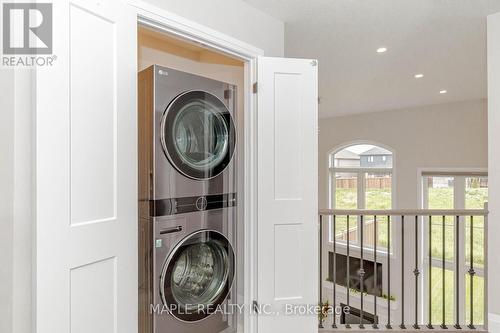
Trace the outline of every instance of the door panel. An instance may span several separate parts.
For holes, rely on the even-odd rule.
[[[311,332],[317,329],[317,319],[315,315],[297,315],[285,314],[285,305],[291,304],[317,305],[318,252],[317,211],[317,62],[312,60],[272,58],[260,57],[258,63],[258,235],[258,303],[263,310],[266,304],[272,305],[273,315],[258,315],[258,332]]]
[[[136,45],[136,31],[137,19],[134,12],[121,1],[83,1],[55,1],[53,7],[54,53],[57,57],[52,68],[38,68],[36,72],[36,252],[35,276],[36,308],[36,328],[38,333],[51,332],[137,332],[137,218]]]
[[[116,116],[116,85],[115,58],[116,37],[114,33],[115,23],[96,13],[87,11],[83,8],[71,3],[69,27],[70,31],[70,76],[69,88],[70,102],[70,144],[71,210],[71,224],[88,223],[115,218],[116,200],[116,168],[116,144],[115,140]],[[99,85],[88,85],[99,80]],[[95,56],[88,55],[95,52]]]

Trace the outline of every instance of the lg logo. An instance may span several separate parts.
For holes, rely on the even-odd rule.
[[[32,54],[52,54],[52,3],[3,3],[3,53],[7,55]]]
[[[196,201],[195,205],[198,210],[201,211],[206,209],[208,204],[206,197],[199,197]]]

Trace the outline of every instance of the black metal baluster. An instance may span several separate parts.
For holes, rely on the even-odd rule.
[[[390,277],[390,264],[391,260],[390,255],[390,238],[391,240],[390,226],[391,224],[390,215],[387,215],[387,252],[388,284],[387,304],[388,306],[388,320],[386,326],[387,329],[392,329],[391,322],[391,309],[390,296],[391,298],[390,282],[391,278]]]
[[[375,329],[378,329],[377,302],[378,293],[377,272],[377,244],[378,240],[377,227],[377,217],[375,214],[374,219],[374,278],[373,283],[374,297],[374,324],[371,326]]]
[[[405,267],[404,260],[405,253],[404,248],[405,245],[404,240],[405,237],[404,232],[404,215],[402,215],[401,218],[401,272],[401,320],[400,329],[406,329],[404,322],[405,303],[404,296],[405,295],[404,282],[405,278],[404,277],[404,265]]]
[[[470,301],[470,322],[468,326],[469,329],[475,329],[475,327],[473,324],[473,278],[475,274],[475,272],[473,262],[473,216],[471,216],[470,219],[470,267],[468,271],[468,272],[470,279]]]
[[[364,305],[364,274],[365,274],[363,265],[364,263],[363,257],[364,245],[364,216],[360,214],[360,268],[358,272],[360,284],[360,322],[359,326],[360,330],[365,328],[363,323],[364,311],[363,307]]]
[[[319,303],[320,311],[324,310],[323,309],[322,294],[322,215],[320,215],[319,218]],[[320,328],[324,328],[322,319],[319,319],[318,327]]]
[[[456,218],[455,229],[455,290],[456,294],[455,311],[456,309],[455,318],[455,323],[454,328],[461,329],[459,322],[460,318],[459,303],[460,305],[459,298],[460,293],[459,291],[460,287],[459,281],[460,271],[459,248],[459,222],[460,218],[457,214]]]
[[[413,272],[415,277],[415,319],[413,327],[414,329],[418,329],[420,328],[418,324],[418,296],[419,298],[418,289],[418,279],[420,272],[418,268],[418,215],[416,215],[415,218],[415,256],[414,267],[415,267]]]
[[[442,322],[440,326],[443,329],[447,329],[446,322],[445,324],[446,319],[446,315],[445,300],[446,295],[445,284],[446,272],[445,267],[446,263],[445,258],[445,252],[446,248],[445,243],[446,243],[445,232],[445,228],[446,218],[443,214],[442,219]]]
[[[428,229],[429,227],[428,246],[428,255],[429,259],[428,276],[428,295],[429,293],[428,304],[429,309],[428,318],[429,316],[428,321],[427,328],[429,329],[433,329],[432,322],[432,282],[431,284],[432,278],[432,217],[433,216],[429,215],[429,222]]]
[[[336,313],[335,309],[336,303],[336,215],[333,215],[333,238],[332,236],[333,242],[333,275],[332,279],[333,285],[333,299],[332,303],[333,311],[333,321],[332,328],[337,328],[336,321]]]
[[[350,230],[349,221],[350,218],[348,214],[346,217],[347,233],[347,246],[346,250],[347,258],[347,263],[346,267],[347,271],[346,273],[347,275],[347,279],[346,283],[347,287],[347,297],[346,295],[347,303],[347,307],[350,308],[350,251],[350,233],[349,228]],[[349,323],[345,323],[345,328],[346,328],[350,329],[351,327]]]

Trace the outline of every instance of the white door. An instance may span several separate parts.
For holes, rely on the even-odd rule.
[[[317,315],[306,315],[287,313],[287,305],[316,305],[318,301],[318,256],[317,145],[317,64],[316,60],[273,58],[261,57],[258,61],[258,163],[258,263],[257,302],[261,311],[258,317],[258,333],[283,332],[292,333],[312,332],[317,329]]]
[[[35,271],[36,333],[88,333],[137,332],[137,194],[136,89],[136,15],[120,0],[62,1],[53,2],[53,37],[54,53],[57,57],[52,68],[39,68],[36,73],[36,175],[36,220]]]

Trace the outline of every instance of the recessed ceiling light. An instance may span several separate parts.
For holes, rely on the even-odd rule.
[[[379,53],[383,53],[387,51],[387,48],[385,47],[382,47],[378,48],[376,52]]]
[[[425,76],[422,74],[415,74],[414,77],[418,79],[419,78],[421,78]]]
[[[447,92],[447,90],[442,90],[438,92],[441,94],[446,94]]]

